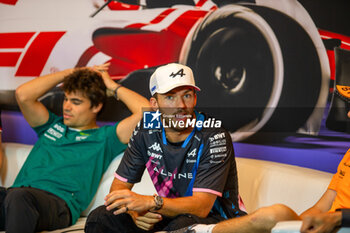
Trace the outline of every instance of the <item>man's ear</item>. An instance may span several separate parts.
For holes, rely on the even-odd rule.
[[[155,111],[159,109],[158,103],[156,98],[155,97],[151,97],[150,100],[150,104],[153,111]]]
[[[103,105],[104,104],[100,103],[96,106],[92,107],[92,109],[93,113],[98,114],[101,110],[103,106]]]

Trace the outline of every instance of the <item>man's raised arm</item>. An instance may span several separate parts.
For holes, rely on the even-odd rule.
[[[35,127],[43,124],[47,122],[49,117],[48,111],[42,103],[37,100],[51,89],[63,81],[65,76],[71,73],[74,69],[68,69],[66,70],[36,78],[28,82],[23,84],[16,89],[16,98],[19,106],[23,115],[31,127]]]
[[[137,124],[142,118],[143,111],[142,109],[150,107],[149,101],[144,97],[137,93],[127,88],[122,86],[111,79],[107,71],[109,67],[110,63],[108,63],[98,66],[94,66],[93,69],[97,71],[101,74],[107,89],[107,96],[115,96],[119,100],[123,102],[132,113],[132,115],[126,118],[119,123],[117,128],[116,133],[119,139],[123,143],[128,143],[132,133]]]
[[[142,109],[148,108],[150,107],[149,102],[146,98],[133,91],[122,86],[117,90],[117,92],[118,98],[125,104],[132,113],[132,115],[122,120],[118,125],[117,130],[116,128],[117,135],[120,141],[124,143],[128,143],[133,131],[137,124],[141,119],[143,115],[143,111]]]

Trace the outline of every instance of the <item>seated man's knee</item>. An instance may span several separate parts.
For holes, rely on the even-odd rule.
[[[280,221],[293,220],[297,220],[301,219],[299,217],[292,209],[285,205],[281,204],[276,204],[272,206],[271,205],[271,210],[274,214],[273,215],[274,219],[276,222]]]
[[[87,233],[94,232],[92,233],[101,232],[124,232],[122,225],[128,225],[131,221],[132,223],[131,217],[126,213],[115,215],[114,216],[113,211],[110,211],[106,210],[106,206],[101,206],[90,212],[90,213],[87,218],[84,231]]]
[[[103,225],[106,214],[108,214],[105,206],[100,206],[90,212],[87,218],[84,231],[87,233],[94,232],[102,232],[104,231],[104,227]]]
[[[275,226],[277,222],[282,221],[299,219],[298,215],[295,212],[285,205],[281,204],[277,204],[267,207],[263,207],[251,214],[251,223],[256,226],[257,229],[266,229],[268,230]]]
[[[33,200],[31,193],[27,190],[23,188],[13,188],[15,189],[11,189],[8,191],[4,201],[5,207],[7,207],[13,205],[19,205],[19,206],[23,205],[27,202],[29,202]]]
[[[102,219],[106,216],[110,215],[109,211],[107,211],[105,206],[101,205],[103,206],[100,206],[90,212],[87,218],[87,222],[97,222],[100,220],[98,219]]]

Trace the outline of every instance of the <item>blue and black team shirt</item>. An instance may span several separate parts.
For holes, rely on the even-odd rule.
[[[217,195],[217,198],[211,212],[214,214],[219,214],[225,218],[230,218],[245,215],[244,206],[239,197],[236,165],[231,137],[225,129],[221,128],[215,128],[207,129],[195,127],[191,133],[184,142],[176,144],[169,143],[166,138],[164,128],[158,129],[144,129],[142,120],[134,131],[122,160],[116,172],[115,177],[123,182],[134,183],[140,182],[142,175],[146,167],[159,196],[173,198],[179,197],[192,196],[192,192],[205,192]],[[197,121],[207,119],[203,113],[196,113]]]

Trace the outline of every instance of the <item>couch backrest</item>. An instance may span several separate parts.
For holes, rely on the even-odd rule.
[[[3,168],[0,175],[0,186],[8,187],[12,185],[15,179],[17,174],[24,163],[27,157],[33,146],[29,145],[22,144],[16,143],[3,143],[5,158],[4,156]],[[109,192],[110,186],[114,178],[114,173],[120,162],[123,154],[119,154],[112,162],[104,174],[96,194],[94,198],[87,209],[83,211],[82,216],[87,216],[89,212],[104,203],[104,198]],[[138,183],[133,187],[133,191],[143,194],[152,195],[156,192],[151,180],[147,172],[145,172],[142,178],[142,182]]]
[[[272,162],[259,160],[240,158],[236,158],[238,174],[240,194],[249,213],[261,207],[271,205],[277,203],[282,203],[288,205],[298,213],[300,213],[313,205],[322,195],[331,180],[332,174],[315,170]],[[19,170],[23,164],[30,151],[33,146],[15,143],[3,143],[5,153],[4,166],[0,176],[0,185],[6,187],[11,186]],[[110,186],[114,178],[114,173],[123,155],[119,155],[112,162],[103,176],[98,190],[94,198],[87,209],[81,214],[86,217],[89,212],[98,206],[103,204],[105,195],[108,194]],[[156,192],[151,180],[147,172],[145,172],[140,183],[136,184],[133,189],[137,193],[152,195]]]
[[[24,163],[28,155],[32,148],[32,146],[30,145],[21,144],[17,143],[2,143],[5,156],[4,155],[3,162],[3,166],[1,170],[0,178],[0,182],[1,186],[6,187],[8,187],[12,185],[20,169]]]
[[[240,194],[249,213],[261,207],[279,203],[285,204],[290,207],[299,214],[314,205],[326,190],[333,174],[316,170],[273,162],[260,160],[241,158],[236,158],[237,164],[239,187]]]

